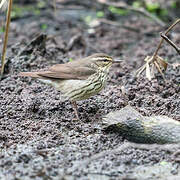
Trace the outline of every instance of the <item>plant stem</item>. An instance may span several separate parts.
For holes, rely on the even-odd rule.
[[[157,57],[157,54],[159,50],[160,49],[162,44],[164,40],[165,39],[161,38],[160,43],[159,43],[157,48],[153,56],[152,62],[153,60],[154,62],[156,55]],[[164,35],[168,35],[167,34],[174,26],[180,22],[180,19],[176,20],[165,32]]]
[[[165,40],[173,47],[174,47],[174,48],[180,56],[180,48],[174,43],[165,35],[161,33],[161,37]]]
[[[7,13],[6,18],[7,16],[6,22],[6,26],[4,38],[3,50],[2,55],[1,66],[2,64],[1,73],[1,77],[3,76],[5,64],[6,51],[7,47],[8,38],[9,26],[11,18],[10,14],[11,16],[12,1],[14,0],[9,0]]]

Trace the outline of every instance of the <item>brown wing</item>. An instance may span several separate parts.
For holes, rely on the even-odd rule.
[[[79,60],[75,60],[71,62],[64,64],[57,64],[51,67],[50,67],[48,71],[36,72],[22,72],[18,75],[23,76],[28,76],[36,78],[46,78],[63,79],[86,79],[91,75],[97,72],[90,66],[89,61],[92,57],[97,56],[97,54],[95,54],[93,55]],[[106,56],[103,54],[98,54],[98,56]]]
[[[40,72],[37,73],[38,76],[46,77],[47,78],[64,79],[86,79],[91,75],[95,73],[96,71],[89,67],[83,66],[78,67],[78,66],[74,64],[74,66],[70,65],[72,63],[66,64],[58,64],[51,67],[50,67],[48,71]]]

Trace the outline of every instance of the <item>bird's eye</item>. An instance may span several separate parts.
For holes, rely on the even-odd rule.
[[[103,62],[109,62],[109,60],[105,59],[103,59]]]

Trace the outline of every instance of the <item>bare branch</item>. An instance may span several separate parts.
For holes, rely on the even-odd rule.
[[[180,48],[178,47],[177,46],[177,45],[170,40],[165,34],[161,33],[161,37],[166,41],[173,47],[174,47],[174,48],[177,52],[180,56]]]
[[[161,40],[153,56],[153,61],[154,61],[157,54],[162,44],[164,39],[162,37]],[[166,30],[164,34],[167,35],[170,30],[177,24],[180,22],[180,19],[177,20]]]

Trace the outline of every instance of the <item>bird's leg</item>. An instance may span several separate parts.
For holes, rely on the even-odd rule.
[[[76,101],[71,101],[71,102],[73,106],[73,110],[74,108],[75,114],[77,119],[80,120],[78,113],[77,106],[77,105]]]

